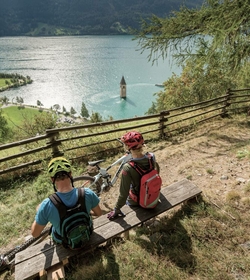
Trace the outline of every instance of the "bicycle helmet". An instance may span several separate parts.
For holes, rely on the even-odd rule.
[[[51,177],[55,177],[56,173],[63,171],[67,173],[71,172],[71,165],[68,160],[62,157],[57,157],[53,159],[52,159],[48,165],[48,172],[50,176]]]
[[[129,149],[135,149],[144,144],[144,140],[142,134],[136,131],[132,131],[127,133],[121,137],[121,141],[126,145],[127,145]]]

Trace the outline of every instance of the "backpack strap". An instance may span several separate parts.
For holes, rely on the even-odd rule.
[[[145,170],[140,167],[135,161],[131,160],[130,162],[129,160],[129,164],[141,175],[139,176],[142,176],[149,171],[147,170]],[[147,153],[145,154],[149,161],[149,166],[150,164],[149,170],[151,171],[154,167],[153,160],[153,156],[149,153]]]
[[[81,206],[81,210],[87,214],[88,214],[87,211],[85,201],[85,189],[83,188],[79,188],[77,189],[78,191],[78,204],[79,202]]]
[[[60,214],[60,218],[65,216],[67,210],[67,206],[65,205],[61,199],[57,194],[58,193],[54,193],[50,195],[49,198],[58,210],[59,214]],[[81,210],[87,213],[85,201],[85,192],[84,188],[77,188],[78,194],[78,199],[76,205],[79,203],[81,204]]]
[[[66,206],[60,198],[56,193],[54,193],[50,195],[49,198],[54,205],[57,209],[60,216],[60,221],[66,214],[67,208]]]
[[[58,195],[57,193],[54,193],[50,195],[49,198],[54,205],[57,209],[60,217],[60,227],[62,227],[63,218],[66,216],[67,210],[70,209],[66,206]],[[88,216],[90,220],[89,214],[87,212],[85,201],[85,192],[84,188],[77,188],[78,194],[78,198],[77,202],[74,206],[74,207],[78,205],[79,203],[81,206],[81,211],[85,212]],[[61,238],[59,234],[55,231],[54,232],[54,233],[59,240]]]

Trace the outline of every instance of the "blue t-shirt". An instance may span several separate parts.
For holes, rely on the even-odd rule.
[[[52,232],[53,234],[54,230],[60,235],[61,235],[60,226],[60,217],[57,209],[54,204],[53,204],[49,198],[45,198],[42,202],[36,214],[35,219],[37,224],[42,225],[46,225],[49,221],[53,226]],[[78,197],[78,192],[76,187],[69,192],[65,193],[57,192],[57,194],[63,202],[67,207],[73,207],[77,203]],[[90,189],[89,188],[85,188],[85,203],[88,214],[90,214],[90,210],[94,208],[99,204],[100,200],[98,196]]]

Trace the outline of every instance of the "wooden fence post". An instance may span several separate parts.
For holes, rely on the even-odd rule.
[[[231,102],[231,97],[233,94],[233,92],[229,89],[231,88],[229,88],[226,93],[227,96],[226,97],[223,109],[222,108],[221,116],[222,118],[229,117],[228,110],[227,112],[227,107],[229,107],[231,105],[230,100]]]
[[[167,120],[169,119],[164,117],[170,114],[169,113],[168,111],[162,111],[160,112],[159,123],[159,138],[161,139],[165,138],[165,134],[164,130],[166,126],[165,125],[165,121],[169,121]]]
[[[49,140],[47,144],[50,144],[52,148],[52,157],[55,157],[62,156],[64,153],[59,150],[58,146],[61,145],[61,141],[57,141],[57,137],[59,136],[59,132],[51,132],[46,130],[46,134]]]

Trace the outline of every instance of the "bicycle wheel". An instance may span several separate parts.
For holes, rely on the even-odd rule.
[[[98,181],[94,183],[95,178],[90,176],[84,175],[82,176],[74,177],[73,179],[75,188],[76,187],[84,187],[89,188],[94,191],[97,195],[99,194],[101,190],[101,186],[99,182]]]

